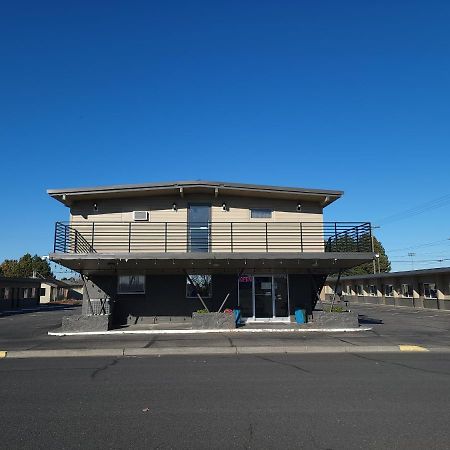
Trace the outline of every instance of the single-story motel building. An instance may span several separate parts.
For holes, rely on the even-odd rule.
[[[336,286],[336,277],[327,278],[322,295],[323,299],[329,300],[333,298],[335,291],[341,299],[350,303],[378,304],[383,305],[450,310],[450,267],[436,268],[364,275],[341,277],[339,284]]]
[[[104,315],[108,316],[107,328],[136,324],[164,322],[188,322],[197,310],[220,311],[226,309],[239,310],[242,322],[292,322],[297,309],[302,309],[311,317],[327,275],[359,265],[374,258],[371,242],[371,225],[367,222],[327,222],[323,220],[323,210],[343,195],[341,191],[209,181],[180,181],[129,185],[52,189],[47,194],[69,209],[69,221],[55,223],[54,248],[49,259],[81,274],[85,284],[82,316],[86,318]],[[92,321],[94,329],[98,327],[98,321]]]
[[[0,277],[0,312],[4,311],[8,311],[16,309],[29,308],[33,308],[39,305],[39,296],[41,283],[39,279],[35,278],[20,278]]]

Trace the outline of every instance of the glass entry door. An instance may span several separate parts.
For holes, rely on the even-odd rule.
[[[209,226],[211,214],[211,205],[193,205],[189,205],[188,214],[188,251],[193,252],[209,252],[210,234],[210,230]]]
[[[257,276],[259,277],[254,277],[254,318],[273,318],[273,303],[272,280],[272,276],[265,277],[261,277]]]
[[[245,275],[240,277],[239,282],[239,305],[241,312],[241,316],[250,320],[274,320],[278,319],[282,320],[286,320],[289,316],[288,280],[286,275],[273,275],[255,276]]]

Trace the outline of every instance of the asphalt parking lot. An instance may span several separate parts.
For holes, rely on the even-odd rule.
[[[301,334],[297,333],[239,334],[217,333],[210,334],[170,335],[122,335],[100,336],[49,336],[47,332],[58,328],[64,315],[79,313],[79,309],[75,308],[65,310],[47,311],[0,317],[0,350],[62,349],[111,348],[125,347],[141,348],[218,347],[242,346],[263,347],[280,347],[295,346],[301,344],[318,346],[417,345],[432,348],[450,347],[450,312],[427,310],[418,310],[356,305],[351,308],[359,313],[361,326],[370,327],[371,331],[339,333],[315,333]]]

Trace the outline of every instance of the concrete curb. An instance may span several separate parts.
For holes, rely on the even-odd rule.
[[[153,356],[226,355],[274,354],[332,354],[343,353],[349,354],[372,353],[408,353],[415,352],[438,353],[450,353],[450,347],[428,348],[417,346],[392,345],[378,346],[353,346],[349,345],[340,347],[332,346],[296,346],[274,347],[268,348],[264,346],[244,347],[191,347],[169,348],[134,348],[112,349],[72,349],[50,350],[32,350],[0,352],[4,358],[11,359],[40,358],[93,357],[114,357]]]
[[[359,327],[357,328],[325,328],[285,329],[262,329],[247,329],[243,328],[231,329],[196,329],[198,330],[187,329],[175,330],[177,329],[157,330],[113,330],[107,331],[73,332],[48,332],[48,335],[53,336],[86,336],[109,335],[147,335],[170,334],[199,334],[222,333],[302,333],[319,332],[326,333],[349,332],[354,332],[371,331],[373,328],[365,327]]]

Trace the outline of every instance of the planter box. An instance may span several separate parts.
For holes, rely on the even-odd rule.
[[[236,328],[235,315],[233,314],[212,312],[208,313],[198,313],[194,312],[192,315],[192,328],[197,329],[232,329]]]
[[[433,309],[438,309],[438,300],[436,299],[432,299],[424,298],[423,301],[423,306],[424,308]]]
[[[414,307],[414,302],[413,298],[400,297],[395,299],[395,305],[401,307]]]
[[[317,311],[313,311],[313,321],[311,325],[312,328],[355,328],[359,327],[358,314],[357,312],[335,312]]]
[[[74,316],[63,317],[62,321],[62,325],[61,332],[74,332],[97,331],[106,331],[110,329],[110,315],[93,315],[89,316],[85,315],[72,315]]]
[[[443,310],[450,310],[450,300],[444,299],[443,300],[439,300],[439,308]]]

